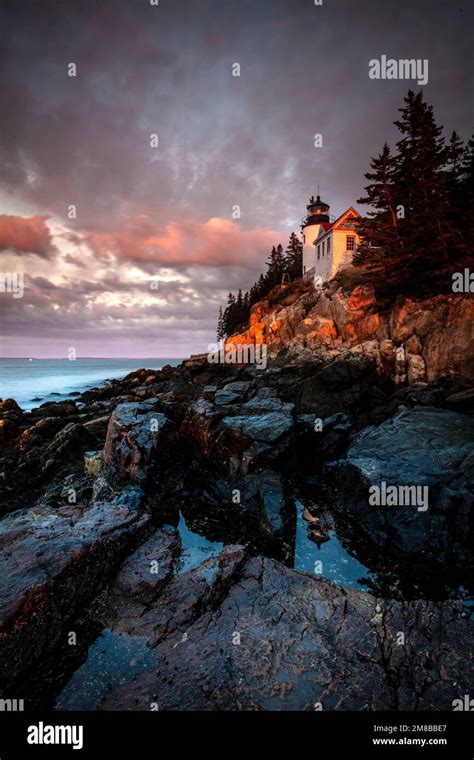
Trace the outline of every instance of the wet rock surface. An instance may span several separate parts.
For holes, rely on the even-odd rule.
[[[144,483],[148,476],[150,467],[160,459],[165,459],[170,448],[173,444],[172,439],[174,424],[163,414],[153,409],[157,407],[153,402],[135,403],[118,404],[111,417],[104,448],[104,465],[118,475],[138,484]]]
[[[71,505],[58,510],[41,506],[13,513],[0,521],[0,688],[8,686],[45,655],[58,641],[67,623],[102,587],[104,583],[118,568],[126,553],[144,532],[150,518],[141,508],[142,494],[137,488],[129,487],[111,501],[93,503],[87,508]]]
[[[446,410],[427,407],[403,411],[380,425],[366,428],[357,435],[347,453],[347,457],[335,465],[340,496],[339,508],[354,515],[363,529],[378,543],[384,544],[390,552],[425,553],[441,559],[452,561],[471,551],[474,528],[474,417]],[[369,488],[373,487],[382,488],[382,483],[401,489],[394,504],[371,504]],[[404,492],[407,487],[412,489],[410,494]]]
[[[67,400],[48,402],[24,413],[11,398],[0,404],[0,694],[31,695],[34,706],[51,705],[74,672],[77,679],[101,628],[119,639],[126,658],[128,636],[144,653],[140,672],[127,672],[93,703],[105,709],[161,709],[314,710],[317,702],[326,710],[450,710],[452,700],[468,693],[472,640],[464,601],[469,585],[473,531],[473,384],[470,308],[457,298],[439,298],[430,303],[401,302],[388,314],[374,312],[373,293],[360,287],[349,294],[332,286],[323,291],[284,296],[281,304],[254,306],[249,331],[235,340],[266,338],[273,357],[265,371],[254,366],[210,365],[202,355],[159,371],[144,368]],[[349,557],[379,575],[366,581],[372,594],[334,585],[323,578],[289,569],[295,556],[295,495],[305,491],[303,512],[313,546],[330,545],[334,525]],[[429,487],[429,509],[369,506],[367,489],[381,483]],[[198,548],[208,559],[189,563],[182,515],[197,530]],[[81,631],[82,645],[74,654],[65,639],[68,630]],[[449,594],[441,584],[434,591],[427,579],[444,575],[450,578]]]
[[[134,551],[122,566],[112,586],[111,593],[111,598],[118,606],[126,607],[135,604],[138,608],[138,613],[142,612],[144,607],[154,601],[174,574],[181,549],[179,537],[174,529],[158,529],[139,548]],[[120,618],[116,609],[115,615]],[[126,614],[130,617],[129,609]]]
[[[228,547],[215,562],[215,572],[208,581],[209,561],[184,576],[175,577],[155,604],[148,607],[141,617],[133,616],[129,633],[146,637],[155,657],[155,665],[104,698],[98,708],[108,710],[151,710],[154,703],[161,710],[315,710],[319,705],[326,710],[450,710],[452,701],[467,690],[472,673],[465,668],[472,640],[466,616],[460,604],[422,602],[389,604],[363,593],[339,588],[324,580],[290,570],[272,559],[246,556],[243,547]]]

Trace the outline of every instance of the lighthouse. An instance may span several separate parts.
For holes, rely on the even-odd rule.
[[[303,238],[303,278],[308,279],[314,277],[314,270],[316,262],[316,252],[314,243],[320,232],[322,225],[324,225],[323,229],[328,229],[330,225],[329,205],[322,201],[318,193],[316,199],[312,196],[306,208],[307,212],[305,217],[303,217],[301,226]]]

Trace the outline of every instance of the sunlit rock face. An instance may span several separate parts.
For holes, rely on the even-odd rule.
[[[380,373],[398,384],[428,382],[456,373],[472,378],[474,374],[474,303],[460,295],[444,295],[418,300],[403,298],[390,309],[383,309],[377,303],[372,286],[358,286],[346,293],[333,282],[322,291],[312,289],[293,298],[284,294],[273,302],[268,299],[253,306],[247,330],[228,339],[227,345],[266,343],[270,355],[275,355],[282,349],[299,352],[306,348],[313,352],[324,352],[330,355],[347,351],[362,350],[374,355]]]

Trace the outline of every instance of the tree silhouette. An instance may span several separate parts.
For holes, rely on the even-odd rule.
[[[252,306],[266,297],[275,286],[281,285],[283,272],[289,272],[292,279],[302,278],[302,245],[295,233],[291,233],[286,251],[285,253],[281,244],[273,246],[266,263],[267,267],[265,274],[261,273],[258,279],[251,287],[249,291],[244,293],[239,289],[237,296],[229,293],[227,305],[221,316],[220,309],[218,323],[218,338],[224,338],[244,329],[248,322]]]
[[[295,233],[293,231],[290,236],[288,244],[285,253],[284,269],[290,276],[290,280],[295,280],[301,277],[302,273],[302,259],[303,247],[301,242]]]
[[[355,265],[365,265],[369,279],[376,283],[379,294],[394,295],[402,289],[421,290],[427,283],[445,288],[455,267],[467,254],[466,240],[472,233],[472,195],[470,202],[468,187],[472,186],[474,145],[465,150],[457,133],[453,132],[447,146],[441,128],[436,123],[432,107],[425,102],[422,94],[409,91],[404,100],[400,118],[394,122],[401,135],[393,155],[387,143],[380,154],[371,160],[371,171],[364,176],[369,180],[365,195],[358,202],[373,207],[358,223],[362,240],[353,260]]]

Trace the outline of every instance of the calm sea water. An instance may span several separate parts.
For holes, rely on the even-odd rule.
[[[76,392],[82,392],[88,388],[95,387],[112,378],[121,378],[130,372],[140,368],[159,369],[167,364],[178,365],[183,359],[90,359],[72,361],[60,359],[31,360],[27,359],[0,359],[0,399],[14,398],[25,411],[45,402],[64,399]]]

